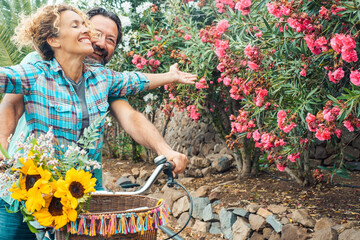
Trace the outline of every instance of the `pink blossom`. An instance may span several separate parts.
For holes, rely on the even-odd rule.
[[[145,58],[141,58],[140,62],[142,65],[146,65],[147,64],[147,60]]]
[[[161,41],[162,37],[161,39],[161,36],[155,35],[154,38],[156,41]]]
[[[227,29],[230,26],[227,20],[223,19],[224,20],[219,21],[216,27],[216,31],[218,31],[218,33],[223,34]]]
[[[307,72],[306,71],[305,69],[301,68],[300,74],[301,76],[306,77]]]
[[[293,123],[291,123],[283,128],[282,130],[286,133],[288,133],[294,128],[298,125],[297,124],[292,122]]]
[[[260,31],[255,34],[259,39],[263,34],[262,31]]]
[[[336,8],[331,8],[331,11],[333,15],[337,15],[338,12],[346,10],[346,8],[342,8],[334,7]]]
[[[329,81],[331,81],[335,83],[339,83],[338,82],[333,76],[331,71],[328,72]]]
[[[281,6],[280,8],[282,15],[289,16],[291,11],[290,9],[284,6]]]
[[[323,128],[321,129],[317,129],[315,136],[317,138],[321,141],[329,140],[331,138],[331,134],[328,128]]]
[[[259,67],[260,66],[251,61],[248,61],[247,63],[250,69],[255,70],[257,70]]]
[[[354,131],[354,127],[352,126],[351,121],[347,120],[346,120],[344,121],[343,122],[344,126],[347,128],[349,132],[353,132]]]
[[[225,77],[223,80],[224,85],[226,86],[230,86],[231,82],[231,79],[229,77]]]
[[[335,132],[336,135],[339,139],[341,136],[341,130],[340,129],[336,129]]]
[[[251,5],[252,5],[251,0],[240,0],[240,1],[236,3],[235,8],[236,9],[242,12],[242,16],[243,14],[244,16],[249,14],[250,13],[250,9]]]
[[[187,41],[191,39],[191,36],[188,34],[187,33],[184,37],[185,40]]]
[[[350,80],[355,86],[359,86],[360,84],[360,74],[358,70],[354,70],[356,71],[352,71],[350,74]]]
[[[255,141],[257,141],[255,142],[259,141],[261,136],[258,130],[257,130],[253,132],[252,136],[254,140]]]
[[[343,41],[344,35],[340,34],[335,34],[335,35],[330,41],[331,46],[337,53],[341,53],[341,49],[343,45]]]
[[[340,80],[344,77],[344,72],[342,68],[338,68],[332,73],[332,77],[333,76],[335,80],[339,81]]]
[[[300,153],[298,152],[296,153],[295,153],[288,155],[288,159],[292,162],[296,162],[296,160],[300,158]]]
[[[280,163],[276,165],[279,171],[283,172],[284,171],[286,166],[283,164]]]
[[[137,65],[136,63],[136,68],[141,69],[143,69],[144,66],[140,63],[138,63]]]
[[[327,16],[328,10],[323,6],[321,6],[321,8],[319,12],[319,13],[322,18],[326,18]]]
[[[321,37],[315,41],[315,43],[316,47],[321,48],[323,52],[327,52],[328,50],[328,40],[323,36]]]
[[[198,121],[200,118],[200,114],[198,113],[196,108],[195,105],[191,105],[187,106],[186,110],[187,110],[190,116],[193,120]]]
[[[255,105],[259,107],[261,106],[264,100],[264,97],[267,96],[268,92],[266,89],[260,88],[261,89],[257,89],[256,92],[257,96],[255,98]]]
[[[195,83],[195,87],[198,89],[200,89],[209,88],[209,87],[206,81],[205,77],[203,77],[198,81],[200,82]]]
[[[277,117],[278,119],[282,119],[286,118],[287,115],[285,111],[284,110],[280,110],[279,112],[278,110]]]
[[[347,62],[354,62],[358,61],[358,58],[357,53],[355,49],[351,49],[345,50],[345,48],[343,48],[342,51],[342,55],[341,55],[343,60]]]
[[[267,3],[266,5],[269,13],[273,15],[278,18],[280,18],[282,16],[282,12],[280,10],[277,6],[276,4],[272,3]]]
[[[308,127],[309,131],[314,132],[315,132],[317,128],[316,124],[315,120],[316,122],[316,117],[310,113],[308,113],[306,119],[306,120]]]

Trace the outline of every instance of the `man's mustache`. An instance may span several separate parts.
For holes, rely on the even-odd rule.
[[[95,53],[102,56],[104,58],[108,56],[108,51],[105,49],[101,48],[96,45],[93,45],[94,53]]]

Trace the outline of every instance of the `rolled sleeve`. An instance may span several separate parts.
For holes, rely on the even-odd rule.
[[[35,82],[37,77],[39,74],[39,69],[30,64],[26,64],[22,65],[17,65],[9,67],[0,67],[0,92],[4,93],[8,93],[25,94],[25,95],[29,94],[31,88]]]
[[[112,78],[112,82],[109,93],[109,96],[125,96],[139,93],[139,92],[148,90],[149,88],[149,81],[147,77],[143,74],[139,72],[123,72],[123,73],[111,71]]]

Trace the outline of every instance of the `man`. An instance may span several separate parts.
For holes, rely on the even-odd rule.
[[[122,99],[110,99],[110,108],[116,119],[127,133],[136,141],[140,144],[155,151],[159,155],[164,155],[169,160],[173,161],[176,166],[173,173],[180,173],[184,171],[188,161],[187,157],[183,154],[172,150],[155,127],[144,115],[132,108],[126,100]],[[100,33],[100,37],[93,43],[94,53],[89,56],[89,61],[96,63],[105,64],[110,61],[116,48],[120,42],[122,36],[120,19],[113,13],[109,12],[102,8],[94,8],[89,11],[88,15],[96,30]],[[14,94],[6,94],[0,105],[0,142],[6,150],[8,147],[8,137],[13,134],[19,119],[24,112],[24,99],[22,95]]]

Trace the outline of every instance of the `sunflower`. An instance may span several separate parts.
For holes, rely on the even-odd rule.
[[[57,229],[61,228],[65,225],[70,221],[75,221],[77,217],[77,211],[69,206],[68,202],[63,199],[58,198],[51,194],[45,196],[45,206],[38,211],[34,211],[33,215],[35,219],[40,225],[45,226],[51,226]],[[52,182],[50,183],[53,193],[57,188],[57,182]]]
[[[94,187],[96,182],[96,178],[92,178],[92,174],[83,170],[78,171],[73,168],[66,172],[65,180],[61,179],[57,181],[58,185],[57,191],[54,194],[55,197],[63,199],[64,198],[70,201],[70,205],[74,210],[78,205],[78,203],[86,201],[88,197],[87,193],[95,191]]]
[[[26,162],[24,158],[20,158],[19,161],[23,166],[19,169],[13,169],[21,172],[19,180],[21,184],[14,183],[12,187],[9,191],[14,193],[10,196],[15,199],[20,200],[26,200],[25,204],[28,211],[35,212],[33,211],[38,210],[45,205],[45,201],[42,194],[49,194],[51,189],[49,183],[51,176],[51,172],[45,170],[41,167],[37,167],[31,157],[34,153],[30,152],[26,160]]]
[[[11,195],[12,198],[19,201],[26,200],[27,200],[28,196],[28,194],[26,188],[26,176],[22,176],[24,175],[21,173],[19,178],[18,181],[14,182],[12,186],[9,190],[10,192],[14,192]]]

